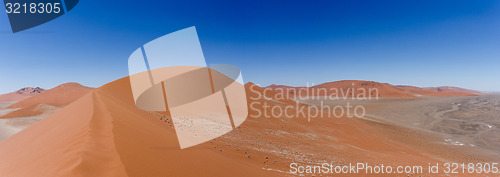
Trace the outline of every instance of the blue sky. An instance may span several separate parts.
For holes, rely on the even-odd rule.
[[[222,63],[238,65],[242,70],[244,79],[261,85],[279,84],[301,86],[311,83],[319,84],[325,82],[350,79],[375,81],[420,86],[435,86],[448,85],[488,91],[500,91],[500,4],[498,0],[467,1],[448,0],[390,1],[293,1],[225,1],[199,2],[186,0],[160,1],[100,1],[82,0],[72,11],[53,21],[26,31],[12,34],[4,7],[0,6],[0,93],[10,92],[26,86],[36,86],[51,88],[65,82],[78,82],[93,88],[128,75],[127,61],[130,54],[141,45],[166,34],[191,26],[196,26],[207,63]]]

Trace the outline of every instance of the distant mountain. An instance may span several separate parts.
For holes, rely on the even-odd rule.
[[[39,87],[34,87],[36,88],[30,87],[26,87],[24,88],[23,88],[15,92],[15,93],[24,95],[28,95],[33,96],[43,92],[44,91],[46,90]]]
[[[20,101],[25,99],[36,95],[45,91],[45,90],[39,87],[34,87],[36,88],[30,87],[26,87],[19,90],[9,93],[1,95],[0,96],[0,102],[9,102]]]

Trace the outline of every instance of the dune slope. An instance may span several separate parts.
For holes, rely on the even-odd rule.
[[[441,96],[445,97],[458,96],[477,96],[481,93],[478,91],[470,90],[457,87],[442,86],[440,87],[430,87],[422,88],[413,86],[397,85],[393,85],[386,83],[381,83],[372,81],[350,80],[343,80],[341,81],[329,82],[309,87],[294,87],[283,85],[275,85],[275,84],[265,87],[267,89],[282,93],[292,98],[300,96],[322,96],[345,97],[349,98],[356,97],[363,94],[365,91],[367,99],[370,95],[371,98],[378,97],[400,97],[405,98],[423,96]]]
[[[90,92],[93,88],[83,86],[77,83],[67,83],[58,86],[49,90],[47,90],[37,95],[18,102],[9,106],[9,108],[23,108],[39,104],[45,104],[54,106],[58,107],[62,107],[76,100],[86,94]]]
[[[168,176],[289,176],[289,163],[294,162],[305,164],[320,162],[333,162],[338,165],[345,163],[368,162],[374,164],[408,164],[412,165],[442,162],[446,159],[460,161],[466,158],[462,155],[443,145],[431,145],[435,139],[395,126],[367,120],[342,118],[338,119],[318,118],[310,121],[301,115],[291,119],[281,115],[270,118],[255,115],[260,111],[272,113],[272,109],[263,110],[262,104],[266,103],[271,106],[283,108],[287,106],[302,107],[307,105],[297,104],[291,100],[280,98],[276,92],[264,92],[262,88],[250,83],[246,84],[248,103],[260,103],[250,110],[248,119],[233,131],[212,141],[186,149],[180,150],[171,121],[160,112],[147,112],[137,109],[133,102],[128,78],[123,78],[94,90],[81,98],[28,128],[0,143],[0,176],[10,177],[33,176],[42,177],[47,176],[114,176],[145,177]],[[378,174],[377,176],[403,176],[399,174]],[[348,176],[366,176],[366,174],[351,174]]]
[[[9,93],[1,95],[0,96],[0,102],[11,102],[20,101],[29,98],[38,94],[44,91],[44,89],[37,87],[36,88],[30,87],[26,87],[14,92]]]
[[[261,176],[272,175],[273,173],[267,173],[248,162],[235,160],[224,155],[219,151],[215,151],[207,145],[203,145],[185,150],[179,148],[174,130],[170,127],[158,121],[154,114],[142,111],[136,108],[132,99],[128,78],[124,78],[94,90],[80,99],[19,133],[5,140],[0,143],[0,176],[146,176]]]
[[[350,98],[358,96],[367,98],[371,95],[371,98],[380,97],[415,97],[413,94],[405,92],[396,88],[389,84],[384,83],[380,83],[372,81],[346,80],[341,80],[343,81],[338,81],[325,83],[317,85],[310,87],[293,87],[281,85],[271,85],[265,88],[273,90],[279,92],[286,92],[286,94],[293,96],[325,96],[342,97],[346,97]]]
[[[440,86],[442,87],[431,87],[421,88],[419,87],[411,86],[397,85],[399,86],[394,86],[398,89],[412,93],[417,95],[430,96],[442,96],[446,97],[453,96],[477,96],[481,93],[480,92],[456,87]]]
[[[54,112],[59,109],[57,107],[45,104],[36,104],[38,105],[33,105],[20,109],[8,113],[2,116],[0,116],[0,118],[13,118],[26,117],[30,117],[42,115],[47,115]]]

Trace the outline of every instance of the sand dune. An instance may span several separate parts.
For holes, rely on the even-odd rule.
[[[394,164],[426,165],[431,162],[440,162],[446,160],[465,161],[468,156],[440,144],[432,144],[434,137],[422,134],[389,124],[359,119],[316,119],[309,122],[304,116],[292,119],[282,117],[266,118],[250,116],[242,125],[231,132],[212,141],[183,150],[180,149],[170,119],[161,112],[147,112],[137,109],[132,98],[129,78],[123,78],[94,90],[81,98],[28,128],[0,142],[0,176],[38,176],[139,176],[143,177],[166,176],[289,176],[289,163],[294,162],[308,164],[316,162],[332,162],[336,164],[363,162]],[[277,97],[277,93],[267,92],[265,98],[255,100],[249,99],[249,103],[259,102],[279,107],[290,106],[302,107],[308,105],[296,104],[291,100]],[[245,85],[248,98],[264,94],[263,89],[250,83]],[[401,176],[381,174],[373,176]],[[249,115],[254,115],[256,110],[250,110]],[[366,176],[364,173],[351,176]],[[265,110],[257,105],[258,110]]]
[[[33,105],[20,109],[10,112],[4,115],[0,115],[0,118],[12,118],[27,117],[31,117],[38,116],[46,114],[50,114],[54,112],[60,108],[53,106],[45,104],[35,104],[37,105]]]
[[[30,87],[26,87],[14,92],[9,93],[1,95],[0,96],[0,102],[14,102],[23,100],[29,98],[38,94],[44,91],[45,90],[38,87],[34,88]]]
[[[20,109],[18,108],[5,108],[7,107],[15,103],[16,102],[0,102],[0,116],[2,116],[11,112]]]
[[[43,116],[37,116],[33,117],[29,117],[11,118],[0,119],[0,141],[1,141],[17,133],[43,119],[45,117]]]
[[[251,163],[232,158],[223,152],[217,151],[206,145],[186,150],[180,150],[174,130],[161,121],[153,114],[139,110],[133,102],[128,78],[124,78],[97,89],[34,125],[0,143],[0,153],[2,157],[0,164],[0,176],[160,176],[224,176],[228,174],[232,176],[270,176],[274,173],[262,170]]]
[[[55,107],[51,106],[45,105],[36,106],[32,106],[34,107],[26,109],[29,110],[34,111],[26,116],[22,115],[16,115],[16,114],[4,117],[4,115],[11,114],[20,110],[20,108],[5,108],[16,102],[0,102],[0,141],[1,141],[15,134],[32,125],[45,117],[52,112],[56,111],[56,109],[51,110],[47,110]],[[14,118],[7,118],[9,117],[16,117]],[[26,112],[29,113],[31,112]]]
[[[15,103],[9,106],[8,108],[22,108],[20,109],[5,115],[1,116],[0,118],[9,118],[24,117],[39,116],[43,114],[51,113],[59,108],[67,105],[78,99],[84,95],[89,93],[93,88],[83,86],[77,83],[66,83],[45,91],[32,97],[26,99]]]
[[[402,91],[396,88],[389,84],[370,81],[348,80],[343,80],[339,81],[325,83],[306,88],[307,87],[293,87],[281,85],[272,85],[264,88],[272,89],[278,92],[284,91],[289,93],[286,93],[290,95],[313,96],[329,96],[333,95],[341,97],[343,96],[350,97],[354,96],[355,97],[365,92],[367,98],[370,94],[373,97],[415,97],[413,94]],[[310,90],[308,92],[303,90],[304,89]]]
[[[18,101],[26,99],[32,96],[28,95],[17,94],[16,92],[10,92],[12,93],[8,93],[6,94],[0,95],[0,102],[7,102]]]
[[[82,96],[90,92],[93,88],[83,86],[77,83],[67,83],[58,86],[49,90],[47,90],[35,96],[18,102],[8,107],[11,108],[23,108],[39,104],[45,104],[60,107],[67,105],[72,102],[76,100]]]
[[[416,165],[423,165],[430,163],[448,161],[467,161],[471,159],[477,160],[477,157],[469,155],[462,149],[455,149],[436,142],[441,142],[440,137],[415,131],[386,122],[361,119],[339,118],[319,118],[313,119],[309,123],[307,118],[300,115],[295,118],[288,118],[284,115],[272,118],[252,117],[257,112],[251,108],[248,120],[238,129],[216,140],[220,144],[226,149],[231,149],[243,155],[249,155],[262,163],[262,168],[285,172],[289,170],[288,165],[292,162],[304,164],[313,164],[319,162],[333,162],[338,165],[348,163],[365,162],[373,164],[399,165],[403,164]],[[297,104],[288,99],[284,99],[276,93],[270,92],[265,92],[268,98],[250,101],[249,105],[256,102],[261,103],[256,106],[258,110],[271,114],[274,109],[266,109],[259,107],[265,103],[271,107],[280,107],[284,109],[288,106],[297,107],[308,106],[303,104]],[[248,98],[254,98],[263,93],[263,89],[251,83],[246,84]],[[371,176],[403,176],[395,174],[376,174]],[[349,174],[348,176],[366,176],[366,174]]]
[[[423,88],[412,86],[408,86],[400,85],[396,86],[386,83],[382,83],[371,81],[349,80],[343,80],[341,81],[330,82],[310,87],[294,87],[283,85],[271,85],[264,88],[275,90],[273,91],[284,93],[292,97],[301,96],[328,96],[335,95],[340,97],[344,96],[348,97],[357,96],[364,91],[368,97],[371,93],[372,98],[376,96],[381,97],[393,97],[408,98],[422,96],[477,96],[481,92],[455,87],[444,86],[438,87],[429,87]]]
[[[456,87],[440,86],[442,87],[429,87],[423,88],[412,86],[407,86],[397,85],[399,86],[394,86],[398,89],[412,93],[417,95],[430,96],[477,96],[481,93],[480,92]]]

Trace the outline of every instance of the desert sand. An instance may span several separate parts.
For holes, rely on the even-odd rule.
[[[16,102],[0,102],[0,116],[2,116],[6,114],[19,109],[20,108],[6,108],[9,106],[15,103]]]
[[[323,162],[330,162],[336,164],[367,162],[374,164],[426,165],[428,163],[452,161],[459,162],[475,162],[488,160],[481,157],[468,154],[447,144],[437,143],[442,141],[441,137],[400,126],[394,123],[364,119],[343,118],[337,119],[314,119],[310,122],[304,117],[293,118],[277,117],[272,118],[250,117],[239,127],[225,135],[203,144],[183,150],[179,148],[172,122],[165,112],[146,112],[136,108],[132,97],[128,78],[123,78],[94,90],[72,103],[22,131],[0,142],[0,176],[184,176],[294,176],[289,173],[289,164],[293,162],[308,164]],[[266,92],[266,99],[248,100],[249,104],[253,102],[267,103],[273,106],[308,106],[304,104],[295,104],[294,100],[278,98],[274,92]],[[259,94],[263,94],[262,88],[250,83],[245,85],[247,89],[247,97],[254,97]],[[372,176],[409,176],[406,174],[380,174]],[[258,93],[248,91],[252,86]],[[351,176],[366,176],[366,174],[356,174]],[[250,116],[256,112],[250,111]],[[458,176],[472,176],[467,174]]]
[[[0,143],[0,153],[3,159],[0,163],[0,176],[220,176],[226,174],[241,176],[271,176],[278,172],[270,172],[262,170],[256,164],[236,158],[227,152],[222,152],[214,149],[208,144],[185,150],[179,148],[174,130],[166,123],[160,120],[158,115],[138,110],[133,102],[128,78],[124,78],[99,88],[21,132],[5,140]],[[10,168],[14,166],[23,168]]]
[[[431,87],[423,88],[411,86],[404,86],[400,85],[398,86],[394,86],[395,88],[414,94],[418,96],[477,96],[481,94],[480,92],[456,87],[443,86],[439,87]]]
[[[29,117],[40,116],[49,115],[54,112],[58,110],[60,108],[51,105],[43,104],[35,104],[37,105],[33,105],[23,108],[14,108],[8,109],[13,111],[11,111],[3,115],[0,115],[0,119],[5,118],[14,118]]]
[[[21,108],[18,110],[16,110],[4,115],[0,115],[0,118],[13,118],[26,117],[41,116],[45,116],[54,112],[60,108],[65,106],[73,102],[78,99],[84,95],[89,93],[93,88],[83,86],[77,83],[66,83],[51,89],[35,95],[28,98],[15,103],[7,107],[11,109],[16,108]]]
[[[77,83],[65,83],[49,90],[47,90],[35,96],[18,102],[9,106],[9,108],[22,108],[38,104],[45,104],[60,107],[67,105],[72,102],[76,100],[82,96],[90,92],[93,88],[83,86]]]
[[[44,89],[37,87],[36,88],[30,87],[25,87],[27,88],[23,88],[14,92],[9,93],[1,95],[0,96],[0,102],[15,102],[23,100],[36,95],[44,91]]]
[[[500,121],[497,114],[500,110],[500,95],[481,95],[483,96],[465,97],[454,97],[444,98],[428,97],[420,99],[410,100],[387,100],[387,104],[392,106],[381,107],[372,111],[371,115],[389,120],[408,127],[429,131],[442,136],[442,143],[454,146],[465,146],[473,148],[477,152],[491,157],[500,158],[500,138]]]
[[[374,97],[416,97],[412,94],[396,88],[389,84],[385,83],[381,83],[370,81],[348,80],[343,80],[341,81],[329,82],[309,87],[293,87],[282,85],[271,85],[265,88],[273,90],[277,92],[287,92],[288,95],[295,96],[328,96],[333,95],[344,96],[344,95],[349,97],[356,96],[360,93],[359,89],[365,90],[367,93],[367,95],[370,94]],[[335,92],[331,89],[339,90]],[[374,89],[379,90],[375,93]],[[308,92],[303,89],[309,90]]]
[[[14,118],[6,118],[0,119],[0,141],[1,141],[15,134],[32,125],[47,116],[52,112],[55,111],[54,109],[53,111],[45,112],[44,113],[39,115],[40,116],[32,116],[22,117],[22,116]],[[0,102],[0,117],[1,117],[7,114],[18,111],[20,108],[5,108],[16,102]]]
[[[500,122],[498,119],[498,111],[500,111],[500,95],[492,94],[486,94],[479,96],[440,97],[430,96],[425,96],[417,98],[381,98],[378,100],[328,100],[315,98],[313,99],[304,99],[299,101],[306,104],[318,105],[322,102],[326,105],[343,105],[347,103],[358,105],[363,105],[367,111],[366,119],[376,121],[387,122],[418,131],[433,134],[441,139],[436,144],[445,144],[462,151],[491,159],[496,159],[500,158],[500,146],[498,138],[500,134]]]
[[[11,136],[32,125],[60,109],[60,107],[67,105],[92,90],[92,88],[82,86],[76,83],[67,83],[46,91],[38,87],[36,88],[27,87],[5,95],[13,95],[19,98],[25,98],[19,101],[0,102],[0,141],[1,141]]]
[[[43,116],[37,116],[33,117],[29,117],[13,118],[0,119],[0,141],[1,141],[17,133],[43,119],[45,117]]]
[[[308,96],[325,96],[338,95],[339,97],[344,95],[348,97],[355,97],[362,93],[360,91],[365,90],[365,92],[373,97],[409,98],[423,96],[478,96],[481,92],[455,87],[444,86],[438,87],[429,87],[423,88],[412,86],[397,85],[397,86],[386,83],[381,83],[372,81],[352,80],[343,80],[341,81],[329,82],[308,87],[294,87],[283,85],[275,85],[275,84],[265,87],[265,88],[273,90],[277,92],[285,92],[289,97]],[[335,92],[331,89],[339,90]]]

